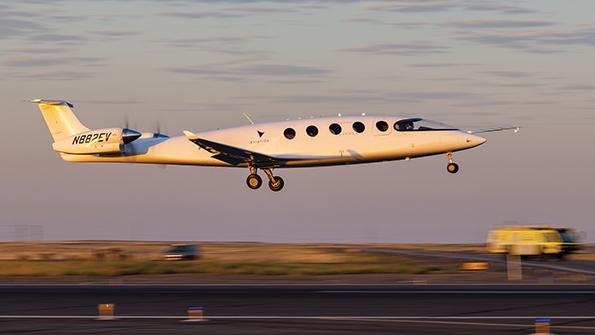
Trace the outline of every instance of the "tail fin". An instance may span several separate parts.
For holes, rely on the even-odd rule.
[[[67,101],[57,100],[36,99],[31,102],[37,103],[52,136],[55,142],[78,133],[89,131],[89,128],[85,127],[77,118],[71,109],[73,105]]]

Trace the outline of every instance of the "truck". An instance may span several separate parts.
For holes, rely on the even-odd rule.
[[[552,256],[550,257],[561,258],[580,249],[579,235],[573,228],[539,225],[527,225],[523,226],[514,226],[502,227],[491,230],[487,239],[487,247],[489,252],[499,254],[504,254],[517,255],[525,257]]]

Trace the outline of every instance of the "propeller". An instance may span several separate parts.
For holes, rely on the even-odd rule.
[[[142,133],[132,129],[130,129],[130,123],[128,118],[126,115],[125,120],[125,125],[123,129],[122,127],[122,137],[124,152],[129,153],[134,156],[136,153],[133,145],[127,145],[142,136]]]
[[[155,130],[153,133],[153,138],[169,138],[169,136],[165,134],[161,133],[161,125],[159,121],[157,121],[155,125]]]

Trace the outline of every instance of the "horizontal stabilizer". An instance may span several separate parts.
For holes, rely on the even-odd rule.
[[[60,106],[58,105],[63,105],[73,108],[74,106],[73,104],[67,101],[63,100],[40,99],[39,99],[32,99],[31,102],[39,104],[53,105]]]

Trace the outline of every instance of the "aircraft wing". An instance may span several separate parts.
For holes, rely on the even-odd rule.
[[[501,131],[512,130],[516,133],[517,132],[520,130],[520,127],[506,126],[508,127],[499,127],[480,129],[474,130],[470,130],[466,131],[467,133],[472,134],[484,133]]]
[[[213,158],[223,161],[232,165],[239,165],[245,163],[250,164],[258,168],[267,168],[276,167],[284,164],[287,160],[274,157],[244,149],[204,139],[189,131],[184,131],[184,133],[188,139],[190,141],[209,152],[213,154]]]

